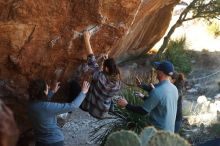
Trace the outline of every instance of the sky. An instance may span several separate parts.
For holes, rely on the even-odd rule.
[[[220,36],[216,37],[213,36],[208,30],[207,23],[203,22],[205,21],[191,20],[193,21],[184,22],[182,26],[176,29],[174,33],[172,34],[171,38],[173,39],[177,39],[183,36],[186,36],[187,48],[187,49],[192,50],[198,51],[207,50],[211,52],[218,51],[220,51]],[[178,15],[177,15],[182,8],[183,10],[185,6],[183,5],[177,5],[174,10],[172,21],[171,20],[170,25],[168,29],[175,23],[178,18]],[[157,49],[161,46],[163,39],[163,37],[153,48],[153,49]],[[220,28],[220,21],[216,21],[219,25]],[[192,0],[183,0],[186,1],[187,3]]]

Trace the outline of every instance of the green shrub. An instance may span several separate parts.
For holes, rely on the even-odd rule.
[[[149,125],[149,120],[148,115],[144,115],[146,116],[140,114],[134,113],[125,109],[117,108],[119,107],[115,106],[114,112],[109,113],[114,117],[111,118],[113,119],[106,122],[102,123],[104,121],[97,121],[101,123],[97,124],[100,125],[94,129],[90,133],[92,138],[91,140],[96,142],[98,143],[102,143],[102,145],[105,143],[106,139],[109,135],[110,134],[116,131],[123,130],[129,130],[134,131],[134,132],[139,134],[142,130],[145,127]],[[135,105],[139,105],[143,103],[144,102],[140,99],[134,96],[134,92],[138,90],[141,90],[136,87],[126,87],[122,92],[122,96],[126,98],[128,102]]]
[[[212,35],[216,37],[220,36],[220,24],[216,22],[213,22],[209,24],[208,27],[208,32]]]
[[[185,48],[186,48],[186,41],[185,37],[182,37],[182,38],[175,40],[171,40],[168,45],[167,50],[161,56],[159,60],[167,60],[171,61],[174,65],[176,70],[180,72],[186,73],[186,74],[190,72],[191,70],[191,62],[190,55]]]
[[[121,115],[125,117],[126,117],[126,122],[125,120],[126,126],[124,128],[127,130],[131,130],[137,132],[135,133],[140,133],[144,127],[145,127],[149,124],[149,120],[147,115],[142,115],[129,111],[125,109],[123,109],[116,107],[115,110],[116,113]],[[142,105],[143,103],[143,101],[141,99],[134,96],[134,92],[138,90],[137,88],[131,87],[129,88],[128,86],[128,88],[124,90],[122,94],[130,104],[137,105]]]
[[[211,125],[209,130],[210,132],[211,133],[218,137],[220,137],[220,122],[216,123],[215,123]]]

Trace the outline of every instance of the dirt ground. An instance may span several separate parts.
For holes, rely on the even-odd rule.
[[[213,97],[220,92],[218,83],[220,82],[220,52],[213,52],[203,51],[201,52],[192,52],[192,70],[190,74],[187,77],[192,86],[192,88],[199,87],[198,95],[204,95],[211,98]]]
[[[73,112],[68,120],[68,122],[64,125],[62,129],[64,133],[65,139],[65,146],[98,146],[98,144],[96,144],[90,141],[90,136],[89,132],[96,126],[95,122],[98,120],[92,117],[86,112],[83,111],[79,109],[78,109]]]

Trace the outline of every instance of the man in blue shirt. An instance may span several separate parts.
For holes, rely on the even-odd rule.
[[[174,132],[176,114],[177,110],[178,91],[177,89],[170,81],[170,77],[173,73],[174,71],[174,67],[172,63],[168,61],[165,61],[161,62],[154,62],[155,67],[157,71],[157,78],[159,82],[156,87],[152,89],[150,93],[148,98],[145,98],[144,103],[142,106],[135,106],[130,104],[125,100],[127,99],[122,99],[118,100],[117,104],[121,107],[126,107],[126,109],[142,114],[146,114],[149,113],[151,123],[156,127],[163,130],[171,132]]]

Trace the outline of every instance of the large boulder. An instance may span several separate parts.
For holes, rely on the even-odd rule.
[[[66,81],[76,69],[76,68],[86,56],[82,35],[83,31],[88,30],[92,33],[91,42],[92,47],[96,55],[110,51],[110,55],[114,57],[120,62],[130,57],[136,56],[149,50],[164,34],[168,26],[171,19],[173,8],[180,0],[0,0],[0,82],[4,83],[1,90],[0,98],[4,98],[5,102],[14,110],[18,121],[20,130],[22,124],[27,127],[26,120],[21,120],[27,116],[22,108],[26,104],[22,100],[26,100],[26,90],[29,80],[38,77],[42,77],[49,81],[52,78],[55,71],[64,70],[62,80]]]
[[[61,68],[65,70],[64,79],[68,78],[74,71],[80,62],[82,58],[85,58],[85,51],[82,38],[82,32],[89,29],[92,33],[91,43],[95,53],[98,54],[110,51],[110,54],[118,59],[118,61],[125,59],[132,56],[138,55],[150,49],[164,34],[170,21],[173,8],[179,0],[94,0],[61,0],[37,0],[0,0],[0,74],[0,78],[13,80],[21,86],[27,85],[27,81],[31,78],[42,76],[48,79],[56,69]]]

